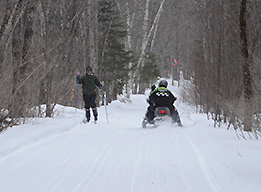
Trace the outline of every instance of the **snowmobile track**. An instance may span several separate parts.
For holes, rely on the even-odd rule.
[[[202,172],[205,177],[205,178],[213,192],[224,192],[224,190],[220,184],[218,180],[212,170],[208,162],[203,153],[199,148],[196,143],[192,141],[192,140],[187,133],[185,133],[186,137],[187,140],[190,145],[193,149],[196,155],[198,160],[198,165],[199,163]]]

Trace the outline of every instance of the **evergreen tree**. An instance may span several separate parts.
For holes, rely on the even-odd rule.
[[[117,99],[117,94],[122,94],[124,85],[128,82],[129,67],[129,63],[134,61],[134,57],[131,51],[126,51],[124,42],[127,35],[126,27],[123,24],[120,19],[116,4],[112,1],[105,1],[103,0],[99,2],[99,11],[98,15],[99,29],[99,73],[100,78],[106,81],[105,87],[107,91],[107,96],[108,102]]]
[[[149,86],[156,81],[157,77],[161,76],[160,75],[160,72],[156,64],[155,54],[151,52],[147,52],[144,56],[144,65],[140,70],[140,83],[148,85],[145,87]]]

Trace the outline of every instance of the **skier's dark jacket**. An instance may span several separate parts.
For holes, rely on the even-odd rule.
[[[96,76],[92,73],[90,74],[92,75],[88,75],[87,72],[85,75],[80,77],[81,76],[77,76],[77,78],[76,82],[80,84],[82,84],[82,93],[85,95],[92,95],[96,94],[96,89],[95,85],[99,87],[103,87],[102,86],[100,83],[100,82]]]
[[[151,91],[150,93],[148,102],[151,104],[155,105],[157,107],[167,107],[173,105],[173,104],[177,98],[171,93],[171,91],[164,87],[158,87]]]

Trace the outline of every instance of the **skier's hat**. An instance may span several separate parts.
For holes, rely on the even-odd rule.
[[[91,72],[92,70],[93,69],[89,66],[87,66],[86,71],[90,70]]]

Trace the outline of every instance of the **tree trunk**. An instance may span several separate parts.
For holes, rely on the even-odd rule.
[[[97,44],[98,44],[96,40],[97,39],[96,36],[98,33],[97,28],[98,24],[97,11],[98,4],[96,0],[88,0],[88,8],[87,6],[88,11],[89,27],[88,26],[89,34],[89,50],[90,58],[89,63],[85,64],[92,66],[93,70],[93,71],[97,71],[98,67],[97,60],[98,55],[97,52]]]
[[[159,8],[155,17],[152,25],[148,34],[148,30],[149,14],[149,1],[151,0],[147,0],[146,3],[145,11],[144,12],[143,27],[143,34],[141,51],[138,62],[137,67],[138,69],[143,67],[144,63],[143,58],[144,57],[149,40],[154,29],[154,33],[156,36],[157,27],[158,27],[157,23],[159,20],[163,9],[163,5],[165,1],[166,0],[162,0]],[[143,90],[144,84],[143,86],[144,82],[140,82],[139,77],[138,75],[138,79],[139,87],[141,87],[141,91],[139,91],[140,94],[144,94],[144,88]]]
[[[248,50],[246,24],[245,13],[246,15],[247,0],[243,0],[241,1],[240,12],[239,20],[240,26],[240,35],[241,51],[242,59],[243,71],[243,75],[244,95],[245,102],[244,113],[244,130],[247,131],[251,131],[252,129],[252,115],[251,110],[252,91],[251,78],[250,69],[250,65],[248,61],[248,55],[249,57]]]
[[[51,92],[52,74],[52,68],[53,68],[50,63],[48,49],[49,28],[49,20],[48,15],[47,15],[49,11],[47,9],[49,8],[46,6],[42,0],[42,8],[43,14],[45,21],[45,27],[44,29],[45,33],[44,44],[45,42],[43,53],[44,51],[44,58],[46,74],[45,78],[46,84],[46,117],[51,117],[52,113],[51,100]]]
[[[131,51],[132,50],[131,37],[130,33],[131,31],[133,20],[135,16],[135,11],[132,15],[132,17],[131,17],[129,5],[128,0],[126,3],[126,7],[127,11],[126,9],[127,19],[126,23],[127,25],[127,31],[128,33],[126,43],[126,47],[127,51]],[[129,73],[129,77],[130,77],[127,84],[126,88],[127,98],[130,98],[131,91],[133,84],[134,80],[132,76],[133,76],[133,72],[131,70]],[[129,63],[129,68],[132,68],[132,63],[133,62]],[[136,1],[135,2],[136,4]]]

